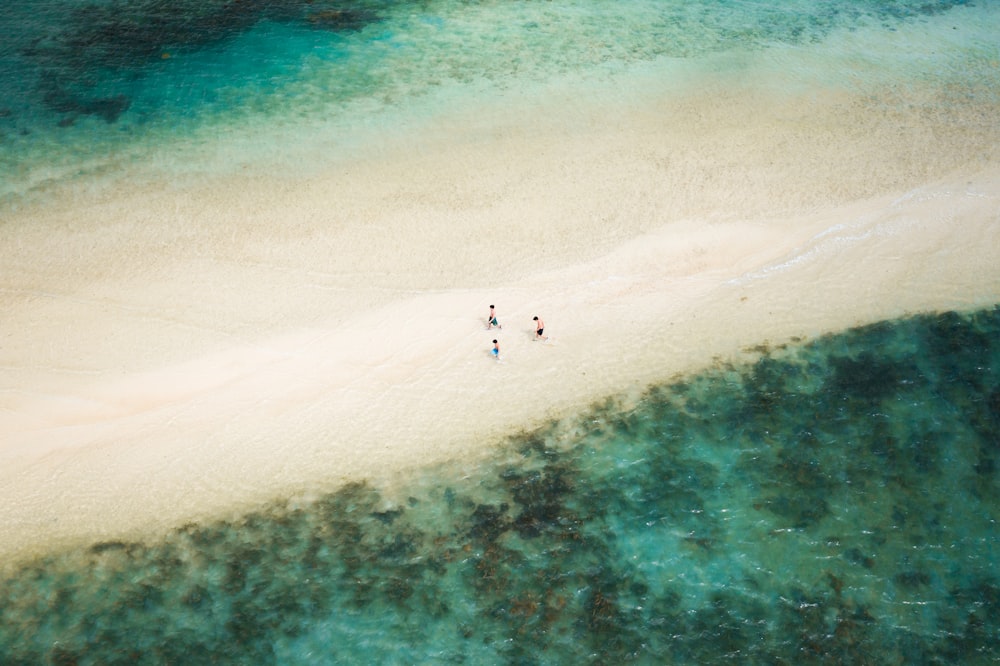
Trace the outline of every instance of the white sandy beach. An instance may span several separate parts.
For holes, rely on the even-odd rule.
[[[939,116],[885,109],[869,98],[757,95],[751,87],[712,90],[713,99],[654,100],[616,110],[613,124],[597,113],[533,123],[545,110],[526,108],[450,133],[447,118],[416,142],[395,144],[305,179],[255,175],[72,195],[6,214],[0,238],[0,554],[25,553],[55,544],[136,536],[297,493],[318,492],[350,478],[386,482],[416,465],[454,459],[473,460],[512,432],[579,409],[593,401],[743,354],[743,349],[922,311],[987,306],[1000,300],[1000,163],[992,108],[961,107]],[[544,318],[551,343],[533,342],[533,315]],[[503,330],[486,331],[484,317],[495,303]],[[501,340],[502,362],[489,357],[492,338]]]

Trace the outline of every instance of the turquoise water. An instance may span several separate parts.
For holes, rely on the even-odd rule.
[[[993,663],[1000,659],[1000,532],[1000,307],[968,314],[933,314],[878,324],[766,351],[752,364],[719,367],[648,390],[637,405],[625,408],[612,396],[573,419],[515,437],[482,466],[416,470],[406,486],[385,492],[360,482],[319,497],[265,506],[234,521],[185,526],[153,543],[105,542],[47,555],[8,571],[0,585],[0,652],[4,664],[227,663],[255,664],[372,663]]]
[[[0,583],[0,664],[230,663],[775,663],[992,663],[1000,660],[997,521],[1000,443],[1000,309],[969,314],[937,314],[889,322],[763,353],[755,364],[716,369],[651,388],[636,407],[615,397],[543,430],[514,437],[484,466],[416,470],[406,488],[380,489],[360,482],[315,498],[293,498],[228,522],[188,525],[156,541],[85,544],[4,569]],[[1000,92],[1000,23],[995,2],[575,0],[528,1],[130,0],[13,0],[0,4],[0,207],[46,197],[61,183],[133,176],[132,168],[153,162],[169,174],[254,167],[288,175],[297,143],[322,146],[335,160],[382,133],[407,132],[422,118],[510,93],[543,95],[548,85],[579,86],[580,96],[641,68],[644,82],[721,65],[740,69],[743,54],[771,53],[792,80],[805,57],[842,38],[837,62],[857,58],[857,69],[829,71],[830,80],[875,82],[889,90],[926,82],[940,103]],[[852,52],[915,26],[933,27],[913,48]],[[843,36],[865,32],[858,44]]]
[[[918,77],[997,79],[994,2],[981,2],[975,15],[966,12],[965,2],[911,0],[835,2],[754,0],[699,2],[672,0],[568,0],[533,2],[264,0],[12,0],[0,7],[0,197],[14,202],[70,179],[127,171],[138,161],[178,162],[177,170],[205,168],[185,161],[177,146],[255,143],[261,162],[270,163],[289,152],[287,136],[268,137],[262,128],[285,127],[297,132],[295,143],[321,142],[330,153],[351,149],[360,133],[396,131],[408,116],[438,113],[497,91],[544,87],[561,77],[608,78],[640,63],[696,62],[712,54],[816,45],[834,33],[864,29],[892,32],[906,25],[945,18],[958,33],[941,32],[940,43],[913,42],[913,54],[891,49],[849,76],[875,76],[894,58]]]

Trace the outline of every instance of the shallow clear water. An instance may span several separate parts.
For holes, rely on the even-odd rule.
[[[1000,660],[1000,589],[997,520],[1000,515],[1000,307],[965,315],[944,313],[886,322],[763,353],[755,363],[722,367],[649,389],[638,404],[625,408],[612,396],[568,421],[515,437],[485,465],[416,470],[406,487],[383,491],[360,482],[318,497],[272,505],[230,522],[186,526],[154,543],[98,543],[24,563],[0,581],[0,654],[5,664],[226,663],[679,663],[985,663]]]
[[[358,483],[319,497],[290,499],[230,522],[186,526],[156,542],[86,544],[7,569],[0,584],[0,663],[455,663],[710,662],[960,663],[997,661],[1000,608],[997,531],[1000,421],[1000,309],[970,315],[942,314],[889,322],[766,353],[752,366],[725,367],[650,389],[638,405],[626,407],[615,396],[568,421],[513,439],[488,465],[416,470],[408,487],[385,490]],[[567,0],[532,2],[261,0],[14,0],[0,5],[0,205],[46,196],[52,184],[132,173],[132,166],[153,162],[167,174],[240,168],[248,163],[283,174],[301,145],[348,151],[383,133],[409,132],[424,117],[503,96],[540,95],[559,82],[584,100],[596,89],[626,94],[618,76],[643,71],[629,82],[698,79],[699,67],[742,67],[744,53],[773,54],[778,84],[812,83],[830,56],[829,80],[904,90],[921,81],[942,94],[925,98],[941,104],[1000,92],[995,2],[719,2]],[[899,48],[892,36],[915,25],[928,26],[926,38]]]
[[[129,171],[138,161],[149,160],[176,170],[232,167],[247,163],[295,165],[303,161],[290,146],[320,144],[323,150],[310,154],[309,162],[365,142],[373,134],[397,132],[409,122],[513,90],[519,95],[540,94],[561,77],[590,82],[604,80],[638,64],[653,64],[657,81],[669,78],[677,62],[701,63],[712,54],[793,47],[781,71],[793,78],[800,54],[834,35],[869,29],[877,38],[845,43],[846,53],[862,62],[857,69],[845,73],[842,62],[828,70],[849,80],[883,76],[910,87],[920,80],[996,80],[995,12],[987,1],[973,14],[960,2],[910,0],[849,2],[716,1],[712,2],[577,0],[530,2],[269,0],[227,1],[13,0],[0,9],[0,196],[14,201],[70,179]],[[877,37],[926,20],[942,24],[939,30],[900,49]],[[184,148],[209,146],[193,160]],[[576,98],[586,101],[592,93],[584,82]]]

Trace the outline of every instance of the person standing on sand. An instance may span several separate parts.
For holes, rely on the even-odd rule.
[[[489,329],[495,326],[499,329],[502,329],[502,327],[498,322],[495,313],[494,305],[490,305],[489,308],[488,325],[488,329]]]
[[[493,339],[493,348],[491,351],[492,354],[497,361],[499,361],[499,348],[497,339]]]
[[[544,321],[537,316],[533,317],[533,319],[536,323],[536,335],[534,339],[539,340],[546,340],[549,338],[543,334],[544,328]]]

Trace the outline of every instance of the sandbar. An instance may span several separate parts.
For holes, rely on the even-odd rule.
[[[226,515],[277,498],[322,492],[353,478],[388,484],[415,466],[453,460],[476,461],[512,433],[562,417],[610,395],[638,395],[647,385],[720,362],[752,357],[756,345],[783,343],[909,313],[990,306],[1000,298],[1000,173],[993,108],[956,107],[946,115],[872,113],[886,106],[869,95],[765,95],[729,81],[706,98],[646,99],[613,111],[579,111],[572,123],[546,124],[547,109],[515,108],[488,126],[445,117],[421,136],[302,176],[230,173],[200,182],[146,182],[56,193],[50,200],[6,212],[0,235],[0,554],[10,556],[107,539],[139,538],[191,521]],[[544,318],[550,342],[532,340],[535,315]],[[503,330],[486,330],[488,305],[495,304]],[[503,350],[499,363],[488,353],[496,336]]]

